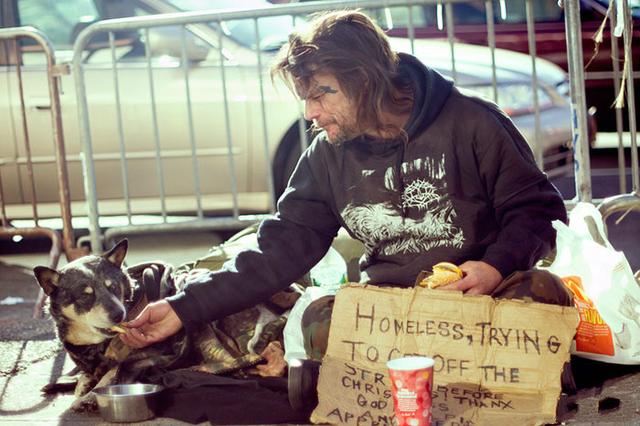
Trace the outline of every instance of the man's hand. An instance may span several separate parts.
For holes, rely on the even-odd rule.
[[[133,320],[122,324],[126,329],[127,333],[120,335],[121,340],[127,345],[134,348],[142,348],[154,343],[164,340],[168,337],[178,332],[182,327],[182,322],[168,302],[165,300],[160,300],[146,306],[140,314]]]
[[[468,261],[458,266],[465,273],[465,277],[453,283],[440,287],[442,290],[457,290],[472,295],[490,295],[503,279],[499,271],[492,266],[482,261]]]

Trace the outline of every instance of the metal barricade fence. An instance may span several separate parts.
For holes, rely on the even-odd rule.
[[[567,59],[569,72],[572,118],[572,145],[574,152],[574,167],[576,178],[576,198],[580,201],[591,202],[592,196],[590,163],[588,147],[588,129],[583,68],[583,60],[581,24],[579,12],[580,8],[579,1],[575,0],[569,0],[564,3],[567,41]]]
[[[370,0],[366,1],[334,1],[274,6],[262,9],[190,12],[107,20],[90,25],[79,34],[74,45],[73,73],[81,132],[83,177],[92,249],[99,252],[104,239],[152,231],[210,230],[232,228],[258,220],[275,211],[274,193],[281,192],[300,152],[308,145],[307,124],[302,117],[301,106],[284,87],[279,94],[269,85],[266,70],[271,55],[261,35],[263,20],[283,16],[295,24],[307,14],[330,9],[363,8],[393,29],[393,10],[403,7],[406,12],[407,51],[420,57],[422,47],[416,35],[419,29],[419,7],[434,7],[449,61],[442,70],[461,86],[466,86],[464,62],[457,60],[465,47],[456,40],[454,6],[468,4],[469,0]],[[84,252],[76,248],[72,229],[65,150],[60,113],[58,82],[64,67],[56,65],[51,44],[43,34],[31,27],[0,29],[2,43],[13,42],[15,55],[21,55],[15,39],[24,36],[35,40],[46,54],[63,236],[38,225],[38,202],[21,81],[21,60],[16,61],[15,71],[19,88],[25,156],[3,159],[0,169],[25,167],[35,227],[28,229],[11,228],[0,180],[2,235],[48,235],[53,241],[50,264],[55,267],[62,249],[72,259]],[[631,18],[627,2],[613,1],[609,15],[611,32],[622,27],[624,68],[619,72],[617,43],[612,42],[612,62],[617,92],[627,91],[628,133],[622,127],[621,110],[617,110],[620,168],[620,195],[606,199],[600,206],[605,217],[616,211],[640,210],[636,117],[632,49]],[[569,119],[575,160],[576,198],[566,202],[592,201],[588,143],[589,126],[585,98],[579,0],[564,0],[571,97]],[[530,73],[527,83],[533,100],[528,138],[539,166],[543,166],[545,115],[540,98],[548,82],[539,77],[533,0],[523,0],[528,40]],[[498,67],[504,65],[504,52],[496,48],[494,17],[497,7],[503,15],[514,5],[503,0],[485,0],[486,34],[485,63],[492,67],[485,94],[500,105],[504,100]],[[170,50],[180,58],[179,65],[169,69],[172,79],[166,79],[165,57],[154,52],[153,37],[168,40],[160,30],[177,26]],[[229,36],[231,23],[248,20],[254,41],[244,48]],[[630,137],[632,192],[625,195],[623,137]],[[128,218],[124,226],[112,226],[103,219],[123,210]],[[94,97],[89,87],[112,85],[112,98]],[[184,115],[167,114],[166,102],[183,104]],[[161,213],[160,223],[149,224],[149,217],[137,222],[136,215]],[[203,122],[221,128],[219,134],[203,132]],[[108,61],[94,65],[96,52],[106,52]],[[209,203],[211,195],[228,199],[222,206]],[[104,133],[108,133],[108,142],[117,147],[117,153],[104,148]],[[143,61],[136,66],[129,60],[135,50]],[[105,104],[112,107],[107,115],[104,108],[92,114],[92,109]],[[125,207],[113,208],[113,198],[121,198]],[[423,60],[429,66],[434,53],[431,49]],[[180,197],[175,197],[175,183],[182,184]],[[150,143],[145,147],[128,145],[142,140]],[[142,70],[145,80],[130,77]],[[118,194],[113,194],[119,180],[122,184]],[[148,89],[142,96],[139,90],[142,86]],[[167,97],[182,91],[182,97]],[[112,136],[104,128],[116,129]],[[143,134],[142,129],[149,128],[149,136]],[[118,171],[106,170],[109,164]],[[182,124],[183,132],[174,130]],[[250,196],[259,193],[257,201]],[[155,204],[148,206],[149,197]]]
[[[620,195],[605,198],[597,207],[603,216],[605,223],[610,216],[617,212],[623,212],[616,222],[623,220],[630,211],[640,211],[640,173],[638,153],[637,134],[635,83],[636,77],[634,69],[632,49],[633,37],[633,21],[628,1],[615,0],[611,2],[608,13],[610,17],[610,31],[614,36],[611,43],[612,53],[611,59],[614,71],[615,95],[616,99],[621,99],[626,89],[625,99],[627,104],[628,120],[628,133],[631,161],[631,177],[632,187],[630,193],[626,193],[626,167],[623,138],[624,132],[622,125],[622,102],[616,102],[616,120],[619,180]],[[620,76],[619,72],[619,63],[618,42],[614,37],[622,37],[624,50],[623,51],[624,66]]]
[[[455,39],[453,5],[468,3],[462,0],[335,1],[281,5],[260,9],[188,12],[106,20],[92,24],[81,31],[74,45],[73,73],[75,82],[84,158],[83,164],[91,244],[94,251],[102,247],[101,209],[109,200],[98,193],[123,183],[118,195],[124,202],[127,218],[127,225],[109,228],[103,236],[108,240],[120,235],[155,230],[172,231],[227,228],[260,219],[265,215],[244,212],[276,211],[273,197],[274,177],[296,160],[282,148],[306,147],[306,123],[300,118],[301,107],[283,87],[278,93],[268,84],[267,65],[269,53],[259,48],[267,42],[260,37],[262,20],[274,17],[287,17],[293,21],[310,13],[334,9],[357,8],[382,11],[382,16],[390,17],[388,9],[405,6],[408,15],[407,26],[409,40],[408,53],[425,52],[415,37],[414,7],[431,5],[437,9],[439,25],[447,31],[443,46],[449,56],[445,72],[461,86],[466,85],[460,44]],[[528,60],[531,76],[521,84],[532,98],[528,139],[542,168],[545,135],[542,120],[548,112],[539,106],[549,84],[538,77],[532,0],[525,0],[527,32],[532,55]],[[500,69],[505,52],[495,47],[493,1],[486,0],[484,4],[487,21],[486,62],[492,67],[485,94],[500,104],[502,93]],[[167,79],[151,42],[159,31],[177,25],[173,38],[180,61],[171,71],[173,76],[181,75],[180,83]],[[161,224],[135,224],[136,204],[139,199],[132,187],[139,179],[156,188],[155,207],[162,215]],[[146,79],[126,82],[125,77],[133,68],[117,56],[121,34],[134,34],[145,44],[140,56]],[[109,78],[92,77],[87,52],[91,52],[92,37],[107,36],[111,61],[102,68],[112,70]],[[567,124],[574,118],[574,146],[587,146],[586,108],[576,99],[565,107]],[[106,120],[117,128],[118,154],[94,153],[99,132],[92,132],[96,122],[104,129]],[[112,85],[113,91],[111,117],[90,112],[95,103],[91,97],[90,85]],[[235,58],[228,53],[242,50],[228,35],[233,23],[244,19],[250,22],[254,41]],[[125,122],[133,113],[142,118],[133,127],[140,133],[149,128],[147,149],[132,150],[127,146],[140,140],[125,134]],[[168,116],[159,98],[177,94],[179,89],[183,94],[170,100],[184,105],[182,117],[167,125]],[[587,173],[577,175],[580,199],[590,199],[590,185],[588,171],[588,150],[578,163]],[[121,103],[123,92],[147,87],[136,109],[125,109]],[[175,181],[190,186],[191,197],[181,198],[182,205],[175,206]],[[96,175],[99,161],[118,162],[118,173]],[[267,194],[259,208],[247,207],[251,193]],[[211,217],[212,206],[206,204],[213,198],[226,200],[216,217]],[[217,123],[221,131],[216,135],[202,130],[203,120]],[[197,43],[193,43],[192,34],[207,42],[207,51],[198,53]],[[177,145],[175,127],[185,126],[183,146]],[[197,211],[197,217],[187,219],[176,217],[186,211]],[[146,165],[135,166],[132,162],[143,160],[149,160]],[[207,85],[197,78],[207,72]],[[252,141],[259,141],[260,149],[251,148]],[[500,2],[500,8],[510,8],[508,2]],[[279,155],[284,155],[285,161],[278,162]],[[429,55],[423,60],[429,65]],[[202,101],[208,96],[216,98]]]
[[[56,65],[53,48],[48,38],[40,31],[32,27],[18,27],[14,28],[0,29],[0,42],[4,44],[5,51],[15,62],[15,73],[20,107],[24,157],[17,150],[13,159],[5,158],[0,164],[0,168],[14,167],[18,175],[22,166],[26,167],[28,197],[30,202],[34,223],[34,227],[15,227],[11,225],[11,217],[7,213],[7,205],[2,180],[2,174],[0,169],[0,212],[1,218],[0,237],[23,238],[45,237],[51,239],[51,248],[49,254],[49,267],[55,268],[63,252],[70,261],[85,253],[77,247],[72,228],[68,178],[61,116],[60,99],[58,87],[58,78],[63,69]],[[51,116],[51,129],[53,137],[58,185],[59,213],[62,220],[62,238],[59,232],[53,229],[39,226],[38,197],[36,189],[34,165],[32,160],[32,149],[29,136],[29,125],[25,112],[25,102],[23,91],[22,67],[18,40],[22,38],[29,38],[36,42],[46,57],[47,65],[47,78]],[[41,290],[34,309],[34,316],[40,316],[45,295]],[[6,67],[8,72],[13,67]]]

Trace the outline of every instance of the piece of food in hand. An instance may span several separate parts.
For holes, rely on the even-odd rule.
[[[432,289],[452,283],[464,277],[464,273],[457,265],[447,262],[441,262],[432,266],[432,274],[428,276],[419,283],[420,287],[425,287]]]
[[[120,325],[119,324],[111,327],[108,329],[111,331],[122,334],[126,334],[126,329]]]

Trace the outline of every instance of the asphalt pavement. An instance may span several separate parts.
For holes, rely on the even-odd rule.
[[[39,289],[32,272],[33,266],[47,264],[48,252],[8,254],[0,253],[0,425],[47,425],[51,424],[98,425],[106,424],[97,413],[78,413],[68,410],[75,398],[72,393],[53,395],[43,395],[39,389],[73,369],[74,364],[66,354],[55,334],[53,323],[49,317],[34,320],[32,313]],[[130,250],[128,254],[128,265],[148,260],[163,260],[176,265],[205,255],[210,247],[221,242],[220,238],[214,234],[204,233],[178,238],[174,235],[161,235],[141,236],[130,239]],[[176,425],[187,424],[174,419],[158,418],[137,424],[143,425]],[[65,263],[63,258],[59,266]]]

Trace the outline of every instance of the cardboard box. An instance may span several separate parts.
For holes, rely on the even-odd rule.
[[[560,377],[564,364],[569,361],[569,348],[576,331],[579,317],[575,308],[512,300],[495,300],[488,296],[465,296],[461,293],[440,290],[385,288],[373,286],[350,285],[341,289],[336,297],[327,351],[319,377],[319,403],[311,416],[314,423],[355,424],[392,424],[394,419],[391,390],[385,361],[405,355],[422,355],[435,359],[433,404],[434,424],[476,425],[481,424],[529,425],[554,422],[557,402],[561,391]]]

